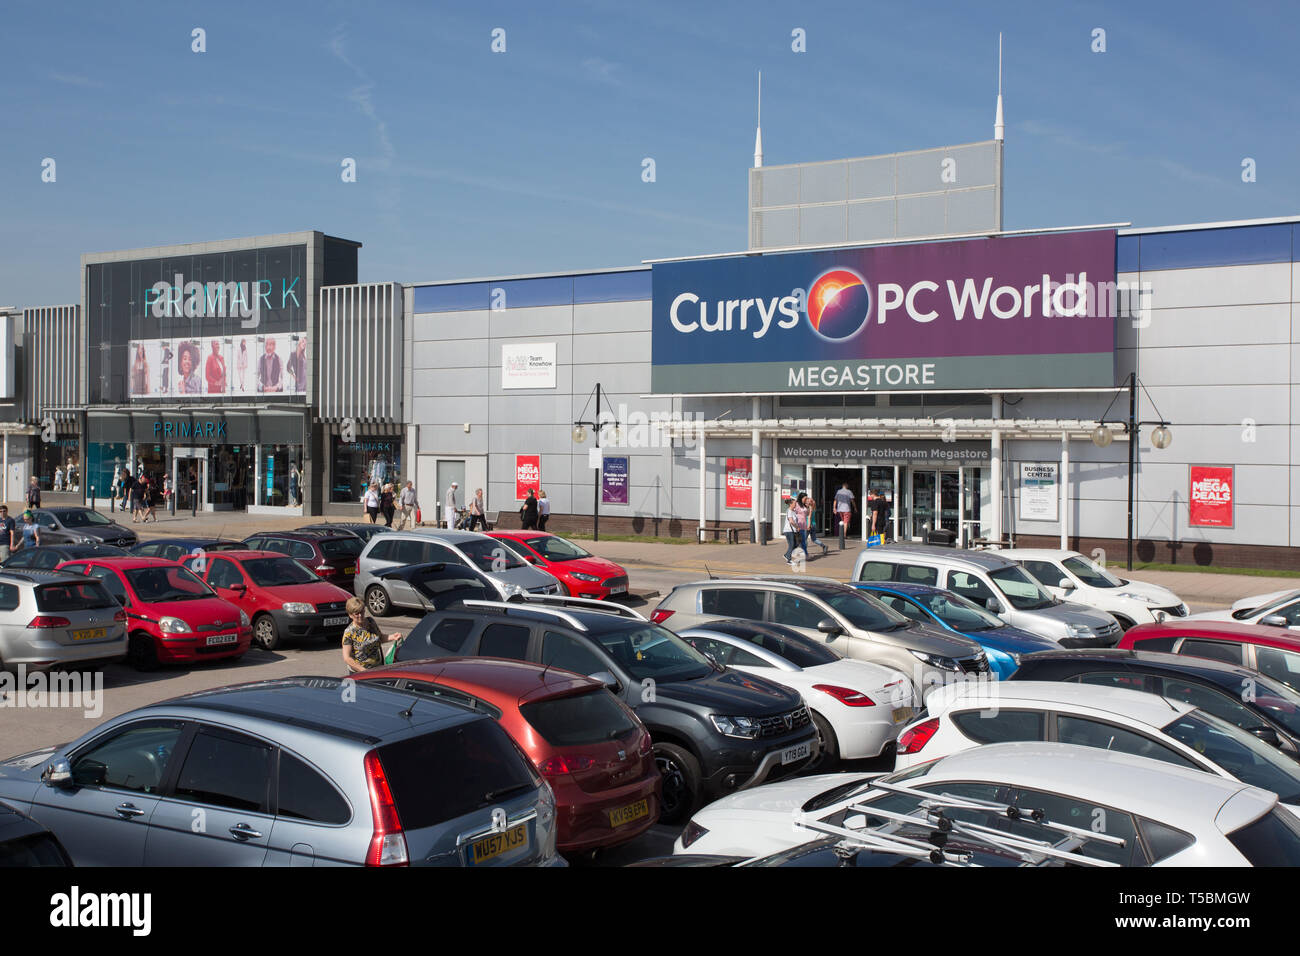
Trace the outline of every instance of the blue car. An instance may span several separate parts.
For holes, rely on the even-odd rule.
[[[893,582],[852,582],[850,586],[866,591],[892,608],[912,619],[951,631],[976,642],[985,649],[991,669],[999,680],[1005,680],[1018,668],[1020,656],[1038,651],[1062,649],[1058,643],[1027,631],[1008,625],[997,616],[959,595],[936,586]]]

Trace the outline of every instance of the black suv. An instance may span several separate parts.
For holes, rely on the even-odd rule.
[[[297,560],[321,578],[348,591],[352,591],[359,557],[366,543],[356,535],[346,531],[300,530],[291,532],[262,532],[245,539],[244,544],[248,549],[277,552]]]
[[[396,651],[395,662],[454,656],[489,656],[551,665],[602,680],[635,711],[652,735],[657,762],[664,777],[661,823],[684,821],[700,801],[792,774],[806,767],[817,755],[817,732],[799,694],[773,682],[722,667],[666,629],[623,606],[575,598],[531,597],[509,602],[470,600],[425,616]]]

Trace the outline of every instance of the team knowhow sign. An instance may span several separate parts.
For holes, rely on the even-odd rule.
[[[526,344],[502,344],[502,389],[557,388],[556,343],[530,343]]]
[[[1059,487],[1058,483],[1059,463],[1037,463],[1021,462],[1020,469],[1019,519],[1023,520],[1046,521],[1059,521]]]

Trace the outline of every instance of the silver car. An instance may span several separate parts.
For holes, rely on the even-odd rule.
[[[59,571],[0,569],[0,669],[14,670],[20,666],[30,671],[75,665],[96,665],[123,660],[127,653],[126,613],[99,581]]]
[[[995,551],[974,551],[922,545],[895,545],[863,548],[855,563],[852,581],[897,581],[941,587],[960,595],[998,615],[1008,624],[1060,643],[1064,647],[1113,647],[1118,643],[1123,630],[1111,614],[1081,604],[1059,601],[1044,589],[1040,582],[1015,562]]]
[[[365,601],[369,612],[379,617],[391,613],[394,606],[430,610],[433,606],[407,582],[379,577],[380,572],[400,567],[438,562],[460,564],[475,568],[496,582],[505,599],[521,593],[562,594],[559,580],[552,575],[525,562],[498,540],[480,533],[449,530],[421,529],[377,535],[370,540],[360,556],[353,591]]]
[[[108,721],[73,742],[0,762],[0,797],[55,834],[77,866],[565,865],[556,852],[557,826],[554,792],[497,722],[465,700],[435,698],[421,690],[319,676],[262,681],[202,692],[143,707]]]

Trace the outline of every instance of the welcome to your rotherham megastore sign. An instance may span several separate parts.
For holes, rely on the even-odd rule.
[[[678,394],[884,391],[999,388],[1064,388],[1114,385],[1115,231],[1082,232],[663,263],[652,266],[652,391]]]

